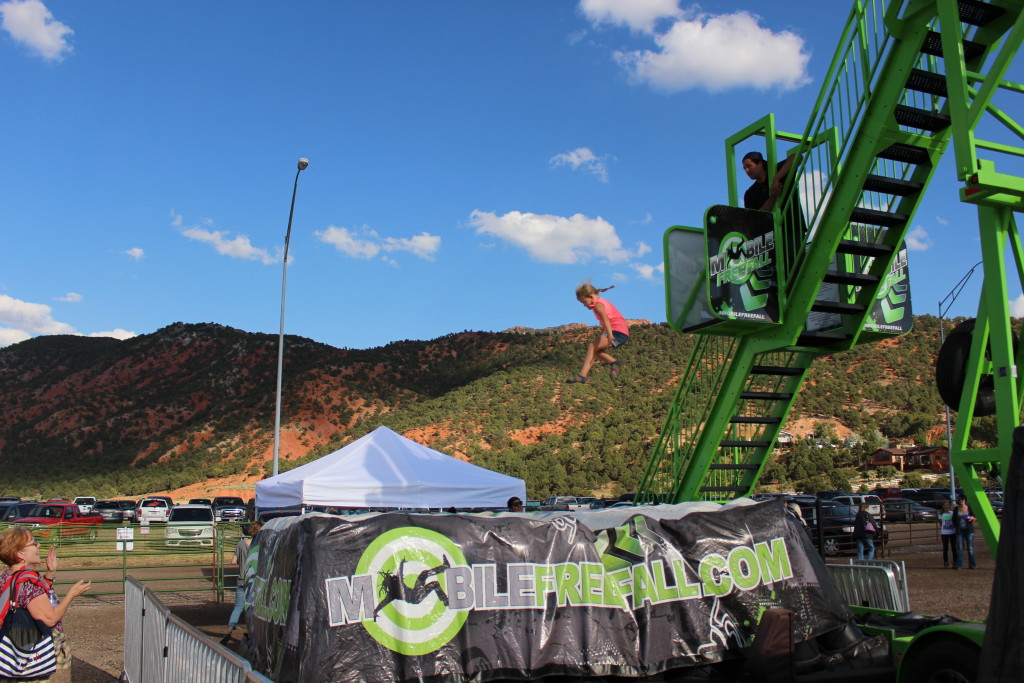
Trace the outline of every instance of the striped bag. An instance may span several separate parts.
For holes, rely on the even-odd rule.
[[[0,594],[0,614],[4,620],[0,628],[0,677],[11,678],[47,678],[56,671],[56,654],[51,630],[42,623],[32,618],[28,610],[17,607],[12,597],[23,582],[32,579],[25,577],[19,581],[22,570],[10,577]]]

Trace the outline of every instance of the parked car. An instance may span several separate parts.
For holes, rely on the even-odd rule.
[[[887,487],[873,489],[870,493],[877,496],[882,499],[891,498],[903,498],[903,489],[896,487]]]
[[[188,505],[206,505],[212,507],[212,503],[211,499],[201,498],[193,498],[188,501]]]
[[[877,518],[881,518],[883,510],[882,501],[877,495],[849,494],[833,497],[831,501],[857,508],[863,503],[868,503],[868,511]]]
[[[19,502],[21,501],[20,497],[0,496],[0,503],[8,503]]]
[[[937,517],[937,510],[907,498],[890,498],[883,501],[886,519],[890,521],[912,522],[935,521]]]
[[[24,517],[14,520],[16,524],[31,527],[32,534],[38,538],[48,538],[52,535],[64,538],[76,536],[84,536],[91,540],[95,539],[97,535],[97,529],[103,524],[103,518],[97,513],[82,513],[78,506],[72,503],[48,503],[39,503]]]
[[[946,489],[920,489],[916,491],[909,491],[905,493],[904,497],[936,510],[941,509],[943,501],[953,502],[948,488]]]
[[[535,512],[540,510],[541,506],[541,500],[533,500],[531,499],[524,502],[524,511],[531,512]]]
[[[239,497],[220,496],[213,499],[213,509],[215,520],[219,522],[224,521],[243,521],[246,517],[247,510],[245,502]]]
[[[120,502],[116,500],[99,500],[94,503],[93,510],[101,515],[104,523],[122,523],[125,521],[124,510],[121,506]]]
[[[164,498],[151,497],[140,500],[137,510],[137,518],[140,523],[161,522],[167,522],[170,514],[171,506]]]
[[[171,511],[164,532],[167,546],[213,546],[215,521],[213,511],[210,506],[201,504],[176,505]]]
[[[138,518],[137,515],[137,505],[136,501],[124,499],[118,499],[116,501],[123,511],[123,518],[124,522],[136,522]]]
[[[92,496],[77,496],[72,502],[77,505],[82,512],[87,514],[93,511],[93,507],[98,500]]]
[[[9,522],[26,516],[40,503],[37,501],[20,501],[16,502],[8,501],[0,504],[0,522]]]

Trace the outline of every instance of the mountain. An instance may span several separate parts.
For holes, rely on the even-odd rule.
[[[603,368],[595,368],[589,385],[570,385],[563,381],[576,372],[594,328],[571,326],[542,330],[519,328],[496,333],[466,331],[427,341],[401,341],[367,350],[341,349],[296,336],[286,337],[280,455],[282,471],[334,450],[382,424],[435,449],[527,480],[530,497],[559,493],[616,493],[636,488],[690,355],[693,340],[660,324],[632,320],[631,341],[618,352],[624,370],[619,381],[613,383]],[[215,324],[176,324],[127,340],[70,336],[37,337],[0,350],[0,465],[4,472],[0,493],[28,496],[73,495],[132,496],[169,490],[177,498],[235,491],[251,496],[253,485],[271,469],[277,362],[277,335],[250,333]],[[843,431],[880,429],[885,436],[929,438],[942,423],[942,404],[934,388],[932,364],[938,349],[938,319],[921,315],[909,334],[819,360],[789,418],[792,425],[827,421]]]

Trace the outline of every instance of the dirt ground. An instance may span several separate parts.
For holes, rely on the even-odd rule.
[[[987,618],[994,572],[994,562],[981,535],[976,534],[977,570],[947,570],[942,567],[941,547],[937,544],[924,544],[894,549],[888,558],[904,562],[907,570],[911,609],[926,614],[946,614],[963,619],[983,621]],[[76,683],[108,683],[117,679],[123,668],[123,600],[118,597],[91,598],[83,596],[70,609],[64,623],[72,643],[74,657],[70,679]],[[161,594],[161,598],[171,611],[214,639],[219,639],[227,630],[226,623],[233,605],[233,596],[228,592],[229,603],[209,602],[194,594]]]

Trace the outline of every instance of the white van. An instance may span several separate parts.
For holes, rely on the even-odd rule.
[[[859,508],[861,503],[868,503],[868,512],[878,519],[882,519],[883,508],[881,499],[875,495],[850,494],[837,496],[832,499],[834,502]]]

